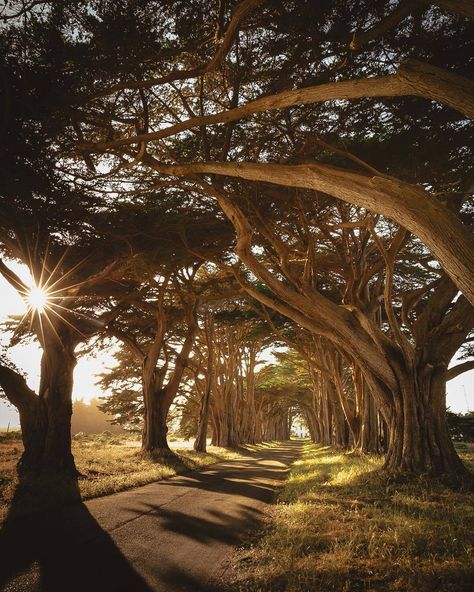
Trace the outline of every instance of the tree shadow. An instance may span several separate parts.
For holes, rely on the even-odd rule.
[[[167,482],[167,486],[195,488],[201,490],[236,496],[245,497],[264,502],[271,501],[275,493],[275,486],[284,481],[288,473],[290,465],[296,459],[295,446],[283,446],[279,449],[274,448],[249,458],[220,463],[216,468],[210,467],[202,471],[189,474],[183,474]],[[256,465],[254,461],[263,461],[280,462],[280,466],[276,465],[270,466],[264,464]],[[221,471],[224,467],[227,475],[222,476]]]
[[[151,588],[135,571],[108,535],[99,525],[83,503],[77,502],[80,498],[77,480],[68,481],[67,486],[52,479],[45,487],[45,482],[37,483],[37,498],[33,513],[25,513],[25,504],[31,495],[33,483],[22,479],[16,489],[11,508],[0,532],[0,589],[6,592],[60,592],[76,592],[87,590],[113,590],[117,592],[151,592]],[[54,485],[58,487],[56,493],[51,492]],[[65,506],[66,499],[71,503]]]
[[[220,585],[211,583],[210,576],[219,570],[226,553],[242,541],[259,526],[262,512],[258,502],[272,501],[276,484],[284,480],[290,463],[296,456],[294,447],[283,447],[279,450],[271,449],[256,456],[266,461],[256,466],[254,457],[198,472],[147,485],[136,492],[120,493],[113,497],[94,500],[86,505],[80,502],[77,481],[72,482],[67,491],[58,486],[52,496],[53,484],[49,483],[49,498],[45,503],[42,512],[28,515],[18,513],[25,504],[25,491],[26,483],[20,483],[9,514],[0,535],[0,589],[6,592],[75,592],[90,590],[105,592],[198,591],[220,590]],[[75,503],[64,506],[66,496]],[[272,464],[273,460],[281,460],[282,464]],[[62,507],[54,503],[61,498]],[[30,484],[29,493],[36,495]]]

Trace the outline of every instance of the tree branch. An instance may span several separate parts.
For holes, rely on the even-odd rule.
[[[211,162],[180,165],[164,165],[148,154],[143,162],[161,174],[179,176],[191,176],[197,173],[221,175],[288,186],[299,187],[321,191],[344,201],[383,215],[399,224],[420,238],[438,260],[452,280],[474,305],[474,237],[454,213],[423,189],[398,180],[381,177],[373,177],[323,164],[307,164],[291,165],[242,162],[228,163]]]
[[[243,0],[235,9],[229,24],[223,37],[220,46],[210,61],[187,70],[176,69],[167,74],[162,77],[139,81],[128,80],[97,92],[92,96],[79,99],[78,103],[85,103],[99,99],[120,91],[128,89],[142,89],[177,81],[192,78],[196,78],[217,68],[227,55],[231,48],[236,34],[245,18],[259,5],[266,0]]]
[[[456,365],[448,369],[447,374],[447,382],[455,378],[463,373],[468,371],[474,369],[474,360],[470,360]]]
[[[36,404],[38,398],[35,392],[29,388],[24,377],[17,372],[0,362],[0,386],[4,392],[9,402],[15,406],[20,411]]]
[[[377,97],[410,96],[419,96],[446,104],[474,120],[474,83],[467,79],[434,66],[412,60],[408,60],[402,64],[396,74],[386,76],[329,83],[301,89],[286,91],[257,99],[242,106],[212,115],[195,117],[157,131],[98,143],[81,143],[77,145],[78,150],[98,153],[125,146],[162,139],[190,129],[194,127],[232,122],[257,113],[277,109],[282,109],[292,106],[318,103],[330,100],[343,100]]]

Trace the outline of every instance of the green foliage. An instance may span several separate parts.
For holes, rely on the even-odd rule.
[[[448,410],[447,415],[448,426],[453,440],[460,442],[474,442],[474,412],[469,412],[465,414],[455,413]]]
[[[278,364],[269,364],[257,373],[256,386],[257,391],[271,393],[276,396],[290,399],[296,403],[309,394],[310,390],[310,383],[306,365],[299,355],[293,350],[272,353],[278,359]]]

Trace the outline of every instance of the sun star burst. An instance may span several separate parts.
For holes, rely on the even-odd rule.
[[[35,286],[29,290],[27,299],[29,304],[32,309],[40,313],[43,313],[48,302],[48,294],[45,289],[39,286]]]

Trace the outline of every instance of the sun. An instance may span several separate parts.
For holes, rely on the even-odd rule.
[[[40,313],[43,313],[47,304],[48,300],[48,295],[46,291],[42,288],[38,286],[34,286],[36,287],[31,288],[28,294],[27,299],[30,307]]]

